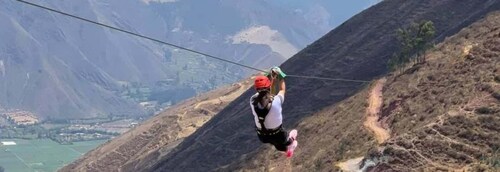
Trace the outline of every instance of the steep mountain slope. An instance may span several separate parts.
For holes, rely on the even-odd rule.
[[[425,55],[427,59],[424,63],[410,64],[404,72],[391,73],[387,78],[375,82],[355,95],[335,105],[329,106],[300,122],[297,128],[301,133],[300,146],[291,162],[268,146],[259,150],[260,154],[237,165],[244,171],[279,171],[284,168],[290,168],[299,171],[330,171],[342,165],[343,170],[392,171],[463,171],[500,170],[498,161],[500,144],[500,128],[498,128],[500,111],[500,70],[500,12],[495,12],[482,21],[476,23],[440,44],[436,48]],[[376,128],[390,132],[390,138],[383,139],[381,143],[377,134],[365,122],[371,120],[372,105],[381,104],[381,109],[376,109]],[[355,165],[350,169],[348,164]],[[372,98],[379,98],[375,102]]]
[[[82,158],[63,168],[59,171],[127,171],[128,166],[133,166],[140,163],[148,163],[155,162],[164,156],[185,138],[201,126],[213,116],[246,90],[253,84],[249,79],[231,85],[222,87],[187,100],[159,114],[128,132],[85,154]]]
[[[483,17],[488,12],[500,9],[500,1],[484,1],[480,4],[476,1],[438,0],[415,1],[387,0],[357,15],[293,57],[281,66],[288,74],[309,75],[337,78],[350,78],[370,80],[385,73],[387,60],[396,48],[397,43],[394,37],[395,30],[400,27],[424,19],[431,20],[436,24],[437,32],[436,41],[440,41],[447,36],[457,33],[460,29]],[[164,170],[181,171],[206,171],[220,169],[232,170],[239,168],[238,164],[244,164],[251,159],[263,154],[260,150],[263,146],[257,139],[253,130],[252,118],[248,109],[248,97],[254,92],[249,90],[228,106],[180,144],[161,161],[152,168],[139,164],[133,168],[129,168],[130,171],[143,170],[160,171]],[[288,78],[289,88],[284,109],[285,119],[285,126],[294,126],[303,119],[326,107],[336,103],[352,95],[362,88],[363,84],[353,83],[324,81],[294,78]],[[307,136],[301,135],[298,139],[307,140]],[[370,136],[368,132],[364,132],[366,136]],[[364,108],[358,110],[364,113]],[[359,144],[368,144],[361,141]],[[362,130],[361,124],[358,130]],[[334,150],[328,150],[325,154]]]
[[[212,89],[221,84],[231,83],[247,76],[250,71],[231,65],[154,43],[42,10],[13,1],[0,1],[0,22],[2,26],[0,46],[0,93],[0,104],[7,109],[19,109],[33,112],[43,119],[88,118],[115,115],[143,115],[144,111],[137,105],[137,100],[126,99],[127,88],[136,85],[153,90],[158,83],[170,83],[162,91],[178,91],[190,96],[195,92],[202,92]],[[278,4],[262,1],[226,0],[214,2],[203,2],[191,0],[173,1],[144,1],[140,0],[126,1],[117,0],[103,1],[94,0],[78,1],[46,1],[35,1],[46,6],[117,27],[132,31],[260,68],[264,68],[281,63],[302,48],[325,33],[325,28],[312,24],[304,15],[292,13],[293,8],[284,8]]]
[[[396,137],[382,145],[382,152],[371,159],[386,159],[386,162],[382,162],[372,169],[376,171],[385,171],[389,170],[406,171],[411,169],[431,171],[443,170],[492,171],[500,170],[500,47],[500,12],[495,12],[483,20],[463,30],[458,34],[437,47],[435,51],[427,54],[428,59],[426,63],[415,65],[408,69],[406,73],[390,77],[384,92],[386,98],[382,116],[383,120],[387,121]]]

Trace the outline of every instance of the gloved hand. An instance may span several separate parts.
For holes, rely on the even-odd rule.
[[[273,77],[277,75],[278,77],[278,78],[282,79],[286,77],[286,75],[279,67],[275,66],[276,67],[272,67],[271,70],[271,76],[273,76]]]

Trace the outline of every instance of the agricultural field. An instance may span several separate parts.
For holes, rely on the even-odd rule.
[[[71,145],[62,145],[49,139],[36,139],[32,140],[12,139],[2,139],[0,142],[15,142],[16,145],[6,145],[0,144],[0,165],[7,171],[24,171],[29,172],[29,171],[52,172],[75,160],[88,151],[107,141],[105,140],[79,142],[75,142]]]

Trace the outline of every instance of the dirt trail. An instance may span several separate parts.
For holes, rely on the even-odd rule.
[[[351,172],[356,171],[360,171],[359,168],[360,165],[364,157],[360,157],[352,159],[351,159],[344,162],[338,163],[337,165],[342,171]]]
[[[385,142],[386,140],[390,138],[390,133],[388,129],[383,128],[381,124],[378,120],[379,120],[379,116],[380,110],[382,106],[383,101],[382,96],[382,90],[386,80],[385,78],[377,80],[375,85],[372,89],[369,96],[367,102],[368,100],[369,105],[366,110],[366,119],[364,123],[364,126],[373,132],[378,144]],[[365,157],[359,157],[338,163],[336,166],[340,168],[343,171],[349,172],[356,171],[363,171],[360,169],[360,165],[364,158]]]
[[[388,139],[390,138],[390,132],[386,129],[382,127],[381,123],[378,122],[379,118],[379,114],[382,104],[383,101],[382,96],[382,89],[387,79],[383,78],[377,81],[376,84],[370,93],[369,100],[368,98],[369,106],[366,112],[366,121],[364,122],[364,126],[373,132],[379,144],[383,143],[384,142]]]

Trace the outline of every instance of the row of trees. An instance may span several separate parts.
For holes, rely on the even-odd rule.
[[[32,125],[28,126],[7,127],[0,128],[0,138],[10,138],[8,139],[15,138],[30,139],[45,138],[47,137],[49,132],[45,129],[42,127],[38,125]]]
[[[409,62],[420,63],[425,61],[425,51],[435,46],[432,42],[436,31],[434,25],[432,21],[423,21],[419,23],[412,23],[409,27],[405,28],[401,28],[397,30],[397,37],[400,44],[400,51],[393,54],[392,58],[389,60],[388,65],[391,70],[401,69],[403,66]]]

